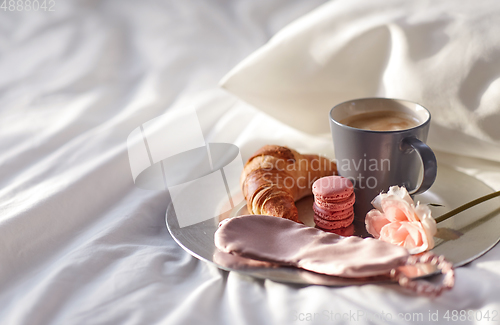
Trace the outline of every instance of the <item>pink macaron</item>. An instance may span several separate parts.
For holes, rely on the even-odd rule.
[[[352,194],[347,198],[336,201],[329,201],[331,202],[324,201],[316,197],[315,198],[315,204],[319,207],[324,209],[333,211],[344,210],[349,208],[353,206],[355,202],[355,197],[354,193],[350,193]]]
[[[353,186],[350,180],[346,178],[339,176],[329,176],[327,177],[323,177],[319,179],[314,182],[312,187],[312,191],[316,199],[327,202],[331,202],[333,203],[340,200],[348,198],[353,192]]]
[[[316,226],[316,228],[320,229],[327,232],[334,233],[341,236],[345,237],[352,236],[354,235],[355,229],[354,224],[348,225],[350,226],[334,229],[329,229],[331,230],[321,228]]]
[[[346,227],[352,224],[352,223],[354,219],[354,214],[352,210],[351,209],[351,213],[344,219],[338,220],[327,220],[320,217],[316,214],[314,216],[314,221],[317,227],[323,229],[327,230],[331,230]]]
[[[354,215],[353,206],[355,202],[355,196],[352,184],[350,180],[339,176],[330,176],[321,178],[314,182],[312,189],[314,196],[314,202],[313,206],[314,214],[314,220],[317,227],[326,230],[330,230],[348,227],[354,221]]]
[[[316,215],[321,218],[327,220],[340,220],[345,219],[353,213],[353,209],[352,207],[348,207],[344,209],[340,210],[330,210],[322,208],[315,203],[313,203],[313,208],[315,215]]]

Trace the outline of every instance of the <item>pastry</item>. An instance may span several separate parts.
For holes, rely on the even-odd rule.
[[[315,199],[329,203],[334,203],[340,200],[345,199],[352,195],[353,191],[353,186],[350,180],[341,176],[334,176],[330,177],[324,177],[314,182],[312,189]]]
[[[319,178],[336,174],[336,164],[329,159],[316,155],[303,155],[292,149],[286,147],[274,145],[266,145],[253,154],[246,163],[240,181],[241,187],[247,203],[247,209],[250,214],[261,214],[284,218],[299,222],[298,212],[294,202],[312,193],[311,188],[313,183]]]
[[[354,214],[352,210],[351,212],[347,217],[343,219],[333,220],[327,220],[320,217],[316,214],[314,216],[314,221],[316,225],[316,227],[321,229],[324,230],[330,230],[342,228],[346,227],[352,224],[352,223],[354,219]]]
[[[342,210],[332,210],[324,209],[320,207],[317,206],[315,201],[315,203],[313,203],[313,210],[315,215],[320,218],[326,220],[333,221],[345,219],[349,217],[353,214],[353,210],[352,206],[350,206]]]
[[[324,177],[314,182],[312,189],[315,199],[313,204],[315,227],[325,230],[333,230],[347,227],[353,223],[354,215],[353,206],[355,202],[355,198],[352,183],[347,179],[340,176]]]
[[[349,197],[336,201],[330,201],[330,202],[316,198],[315,200],[316,204],[319,208],[335,211],[347,209],[353,206],[355,202],[355,196],[353,192]]]
[[[353,236],[355,231],[354,224],[348,225],[350,226],[334,229],[329,230],[327,229],[323,229],[316,227],[321,230],[339,235],[344,237]]]

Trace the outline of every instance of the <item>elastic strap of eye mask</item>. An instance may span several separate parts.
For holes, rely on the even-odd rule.
[[[409,256],[405,264],[407,266],[414,266],[419,263],[426,264],[430,264],[436,267],[444,276],[443,280],[438,286],[424,280],[415,280],[411,279],[401,272],[400,270],[396,269],[391,270],[391,277],[397,281],[401,286],[417,293],[433,297],[438,296],[445,290],[449,290],[454,286],[455,280],[455,275],[452,262],[446,261],[443,255],[438,256],[430,252],[428,252],[420,256]]]

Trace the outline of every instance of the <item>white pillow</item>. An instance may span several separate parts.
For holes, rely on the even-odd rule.
[[[263,46],[231,70],[221,81],[221,86],[238,97],[274,117],[302,131],[318,135],[329,135],[328,111],[335,105],[349,99],[378,96],[411,100],[422,104],[431,111],[433,122],[429,142],[436,149],[479,157],[500,160],[500,32],[500,1],[474,1],[339,0],[329,2],[287,26]]]

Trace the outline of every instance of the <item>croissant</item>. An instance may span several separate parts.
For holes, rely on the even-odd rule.
[[[311,188],[314,181],[322,177],[337,174],[336,164],[329,159],[315,155],[303,155],[292,149],[286,147],[274,145],[266,145],[253,154],[245,164],[240,180],[241,187],[247,203],[247,209],[250,214],[261,214],[285,218],[300,223],[295,201],[312,194]]]

